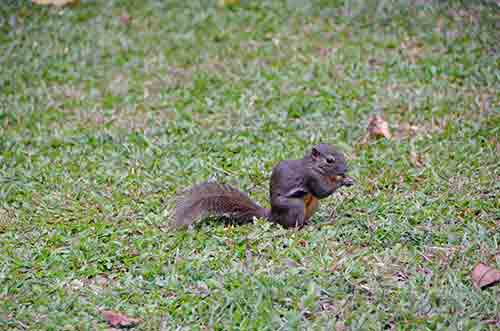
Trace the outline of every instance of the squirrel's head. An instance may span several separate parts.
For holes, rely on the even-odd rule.
[[[347,176],[347,172],[348,170],[346,161],[344,155],[336,148],[330,145],[326,144],[319,144],[314,146],[310,152],[309,157],[312,162],[313,169],[321,174],[331,178],[340,177],[345,182],[344,185],[349,186],[353,184],[352,179]]]

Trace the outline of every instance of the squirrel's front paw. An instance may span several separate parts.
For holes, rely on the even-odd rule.
[[[353,186],[354,184],[354,180],[353,178],[348,176],[344,176],[342,179],[342,185],[345,186]]]
[[[354,185],[354,181],[353,178],[350,177],[345,175],[338,175],[336,176],[332,176],[330,179],[331,183],[335,185],[337,187],[346,186],[350,186]]]

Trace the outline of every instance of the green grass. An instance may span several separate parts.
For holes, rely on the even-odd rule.
[[[500,320],[500,285],[480,291],[473,287],[469,273],[478,261],[500,268],[500,6],[483,0],[470,6],[456,1],[242,1],[242,5],[221,9],[212,1],[81,1],[80,6],[64,9],[32,6],[29,1],[1,1],[0,14],[0,330],[90,330],[107,328],[98,311],[110,308],[145,320],[133,330],[305,330],[496,330],[493,320]],[[206,220],[193,229],[170,231],[167,226],[175,191],[212,177],[236,185],[267,207],[269,173],[281,159],[300,157],[311,146],[319,141],[340,145],[346,153],[357,184],[323,201],[312,225],[300,231],[288,230],[260,221],[242,226],[227,226],[216,220]],[[384,114],[395,138],[361,143],[370,114]],[[132,17],[128,25],[119,20],[126,13]]]

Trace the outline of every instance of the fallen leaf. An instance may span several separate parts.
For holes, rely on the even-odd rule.
[[[125,13],[125,14],[120,15],[119,18],[120,22],[125,25],[128,25],[131,21],[131,16]]]
[[[476,287],[480,289],[493,284],[500,282],[500,270],[493,268],[482,263],[479,263],[473,270],[471,275],[473,282]]]
[[[379,115],[375,115],[370,118],[368,124],[368,132],[370,136],[375,137],[384,137],[388,139],[392,136],[390,132],[388,123],[380,116]]]
[[[60,7],[71,4],[78,4],[79,0],[32,0],[33,3],[41,5],[53,5],[59,7]]]
[[[231,6],[237,5],[241,2],[238,0],[219,0],[218,2],[218,6],[220,7]]]
[[[102,316],[110,326],[114,327],[123,328],[128,328],[132,327],[136,325],[141,321],[140,319],[130,318],[120,313],[112,311],[104,310],[102,311],[101,312]]]

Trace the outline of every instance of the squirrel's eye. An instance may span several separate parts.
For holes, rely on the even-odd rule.
[[[328,163],[330,164],[335,162],[335,158],[333,157],[327,157],[326,159],[327,163]]]

